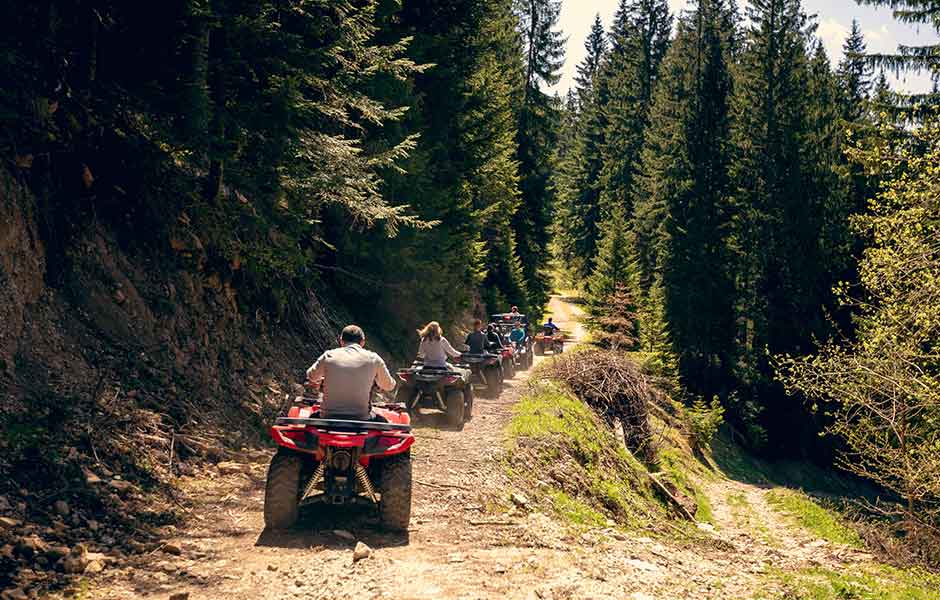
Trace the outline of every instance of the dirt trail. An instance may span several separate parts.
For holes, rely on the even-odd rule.
[[[750,598],[760,573],[769,566],[843,562],[853,557],[807,538],[780,533],[789,526],[763,501],[761,488],[725,480],[712,486],[717,525],[712,543],[675,542],[607,529],[575,535],[547,515],[511,506],[509,482],[498,462],[505,428],[529,374],[520,373],[498,400],[476,399],[475,417],[460,433],[426,424],[416,428],[417,442],[413,450],[415,484],[412,526],[407,536],[384,535],[363,512],[326,509],[305,516],[303,526],[286,535],[263,531],[262,507],[264,478],[270,451],[243,457],[244,472],[224,475],[214,471],[186,479],[183,484],[189,520],[173,539],[179,557],[159,550],[133,564],[107,571],[91,589],[87,597],[104,599],[167,598],[173,593],[190,592],[189,600],[320,599],[484,599],[691,598]],[[580,307],[554,296],[550,307],[561,329],[581,337]],[[728,500],[743,494],[755,510],[750,524]],[[359,539],[374,549],[372,557],[353,564],[352,550]]]

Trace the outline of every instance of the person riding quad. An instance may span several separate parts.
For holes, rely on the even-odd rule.
[[[452,346],[444,336],[440,323],[433,321],[418,331],[420,342],[418,356],[423,359],[423,364],[428,367],[445,368],[450,368],[451,366],[447,361],[447,357],[454,358],[460,358],[461,354],[456,350]]]
[[[515,347],[521,347],[524,343],[527,334],[520,321],[516,321],[509,335],[509,340],[517,346]]]
[[[546,323],[542,326],[544,335],[548,336],[552,336],[556,332],[560,331],[559,327],[553,323],[552,317],[549,317]]]
[[[386,421],[384,417],[372,414],[370,399],[373,384],[383,391],[390,391],[395,388],[396,383],[382,358],[373,352],[364,349],[366,338],[362,329],[355,325],[348,325],[342,330],[339,340],[340,347],[324,352],[306,372],[307,378],[314,386],[322,386],[323,396],[320,408],[321,418]]]
[[[482,322],[479,318],[473,321],[473,331],[467,335],[465,343],[469,348],[467,353],[476,354],[484,354],[486,350],[487,337],[485,332],[483,331]]]
[[[504,341],[495,325],[491,323],[487,326],[486,333],[486,349],[497,354],[505,345]]]

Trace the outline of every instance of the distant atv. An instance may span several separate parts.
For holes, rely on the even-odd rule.
[[[502,391],[504,379],[501,355],[488,353],[476,354],[464,352],[461,356],[460,366],[470,369],[472,374],[470,383],[484,386],[487,398],[497,398]]]
[[[526,315],[517,313],[499,313],[491,315],[492,322],[497,328],[499,333],[508,344],[512,345],[515,351],[513,355],[513,362],[514,370],[526,370],[532,366],[534,359],[532,355],[533,343],[533,339],[528,330],[528,320]],[[510,334],[516,323],[521,323],[526,333],[523,342],[517,345],[510,340]]]
[[[555,331],[547,330],[536,335],[534,341],[534,353],[540,356],[549,351],[555,354],[561,354],[564,350],[565,335],[560,331]]]
[[[387,529],[406,533],[410,521],[412,489],[412,469],[409,450],[415,440],[411,432],[410,418],[402,405],[373,405],[373,412],[386,418],[388,422],[320,418],[319,398],[297,397],[297,405],[291,407],[286,417],[279,417],[270,431],[278,449],[269,466],[264,499],[264,525],[273,529],[286,529],[294,525],[297,520],[300,507],[310,504],[364,504],[378,507],[380,524]]]
[[[474,397],[473,387],[470,378],[461,373],[445,367],[427,367],[420,361],[415,361],[411,368],[400,369],[397,374],[402,383],[399,387],[396,397],[397,401],[405,406],[411,416],[418,418],[420,408],[437,409],[446,413],[448,425],[462,429],[464,423],[471,419]]]

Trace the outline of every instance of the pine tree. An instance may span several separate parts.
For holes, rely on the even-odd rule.
[[[815,438],[803,416],[773,382],[767,352],[802,352],[811,347],[813,337],[825,335],[829,326],[822,307],[828,301],[825,249],[826,190],[815,189],[825,168],[815,163],[831,152],[831,142],[815,139],[809,134],[814,118],[826,122],[820,111],[830,109],[813,104],[806,91],[820,82],[808,55],[808,21],[797,0],[754,0],[748,11],[749,29],[735,88],[733,137],[737,155],[732,171],[736,189],[730,243],[736,290],[736,374],[741,387],[740,404],[758,403],[765,408],[764,421],[775,425],[774,433],[799,444]]]
[[[588,54],[578,68],[578,96],[579,102],[575,144],[563,174],[566,184],[560,191],[559,203],[559,217],[556,221],[555,236],[563,241],[560,247],[560,257],[573,275],[575,284],[583,284],[590,275],[599,235],[599,224],[602,218],[600,203],[602,158],[606,120],[602,107],[606,99],[604,86],[599,85],[598,70],[603,61],[606,50],[606,39],[598,15],[585,45]]]
[[[613,42],[611,51],[601,70],[600,83],[606,90],[605,102],[601,108],[605,116],[606,129],[604,135],[602,177],[603,194],[602,202],[608,214],[615,204],[624,207],[626,214],[631,215],[636,164],[648,123],[653,89],[658,77],[660,66],[668,48],[672,22],[666,0],[621,0],[615,18],[611,37]]]
[[[871,78],[872,70],[865,56],[867,47],[857,19],[853,19],[850,33],[843,46],[843,57],[838,68],[837,75],[842,93],[842,118],[848,122],[858,121],[864,113],[865,105],[871,89]]]
[[[732,190],[729,174],[732,161],[730,107],[732,87],[729,65],[735,33],[727,16],[731,9],[723,0],[703,0],[679,22],[677,35],[663,65],[653,107],[651,124],[641,158],[641,171],[637,184],[633,230],[640,268],[640,286],[644,294],[653,295],[654,282],[664,298],[658,311],[645,310],[642,316],[666,319],[677,352],[684,383],[692,393],[710,396],[724,391],[732,355],[733,289],[727,269],[726,237],[730,217],[728,198]],[[664,323],[653,327],[659,329],[668,326]]]
[[[902,72],[928,72],[935,81],[940,71],[940,56],[935,45],[913,46],[903,45],[894,53],[868,55],[869,62],[872,66],[898,74]],[[940,12],[940,0],[858,0],[859,4],[891,7],[895,19],[903,23],[928,26],[940,33],[940,21],[937,17]],[[914,116],[920,113],[919,105],[933,106],[940,102],[940,94],[936,90],[923,94],[904,95],[892,94],[892,99],[901,114]]]
[[[641,305],[638,317],[640,325],[640,332],[639,341],[640,351],[647,355],[644,361],[646,368],[656,375],[677,382],[679,373],[678,360],[675,353],[668,326],[666,314],[667,297],[662,280],[657,276],[652,283],[648,293]]]
[[[550,183],[552,165],[551,154],[556,143],[560,114],[558,102],[542,90],[542,85],[549,87],[557,83],[560,77],[559,72],[564,60],[564,40],[557,29],[560,7],[558,0],[515,0],[523,39],[525,84],[522,104],[518,111],[517,156],[519,164],[521,195],[519,208],[513,220],[513,228],[516,234],[519,252],[529,296],[513,301],[535,316],[539,315],[548,298],[550,286],[548,270],[548,234],[551,207],[554,202],[554,190]]]

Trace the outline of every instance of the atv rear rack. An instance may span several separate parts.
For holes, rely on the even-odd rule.
[[[411,425],[384,422],[370,421],[349,420],[306,418],[278,417],[276,420],[276,425],[300,425],[309,426],[336,431],[358,431],[365,430],[394,431],[411,432]]]

